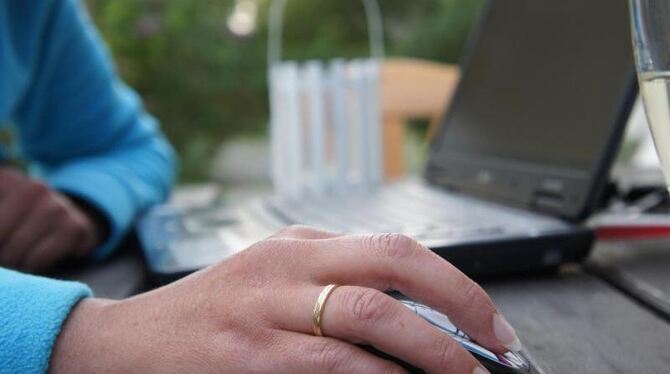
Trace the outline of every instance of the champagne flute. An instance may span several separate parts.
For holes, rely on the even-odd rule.
[[[632,32],[636,64],[640,89],[649,125],[653,136],[654,142],[662,167],[666,185],[670,190],[670,0],[630,0]]]

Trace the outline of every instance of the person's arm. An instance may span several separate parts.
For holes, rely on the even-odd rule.
[[[70,311],[81,299],[91,295],[91,291],[81,283],[58,281],[24,274],[0,268],[0,373],[42,373],[47,371],[53,345],[64,321],[68,318]]]
[[[41,35],[30,65],[33,71],[32,81],[14,113],[13,121],[17,126],[22,154],[38,167],[38,171],[50,186],[85,203],[104,217],[108,235],[100,246],[95,249],[95,257],[100,258],[110,253],[122,237],[138,213],[150,206],[165,199],[173,182],[175,157],[171,148],[158,129],[156,120],[146,113],[138,96],[119,80],[109,54],[80,2],[75,0],[30,2],[36,7],[50,7],[44,13]]]

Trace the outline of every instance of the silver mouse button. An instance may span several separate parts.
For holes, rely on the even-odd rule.
[[[409,309],[437,328],[444,332],[460,343],[466,349],[472,353],[496,363],[512,369],[520,370],[524,372],[530,370],[530,366],[524,357],[514,352],[509,352],[502,354],[497,354],[472,341],[470,337],[453,324],[446,315],[422,304],[409,300],[405,300],[401,299],[400,302]]]

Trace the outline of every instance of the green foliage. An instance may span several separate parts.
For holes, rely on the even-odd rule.
[[[242,134],[263,134],[267,124],[266,61],[266,15],[270,0],[259,0],[259,22],[255,33],[245,37],[236,36],[228,30],[226,22],[235,5],[235,0],[87,0],[90,10],[105,39],[109,44],[125,80],[142,94],[150,111],[160,119],[166,132],[182,157],[182,180],[199,180],[207,177],[209,161],[218,145],[227,138]],[[484,0],[380,0],[386,27],[387,52],[391,55],[413,56],[449,62],[457,62],[470,28]],[[286,58],[297,59],[363,56],[368,53],[367,29],[360,1],[326,0],[290,0],[286,11],[284,41]]]

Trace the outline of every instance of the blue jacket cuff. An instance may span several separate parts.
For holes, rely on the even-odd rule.
[[[91,296],[91,290],[84,285],[79,283],[54,280],[20,273],[0,268],[0,317],[3,322],[0,331],[0,373],[43,373],[47,371],[52,350],[58,335],[72,308],[83,298]]]

